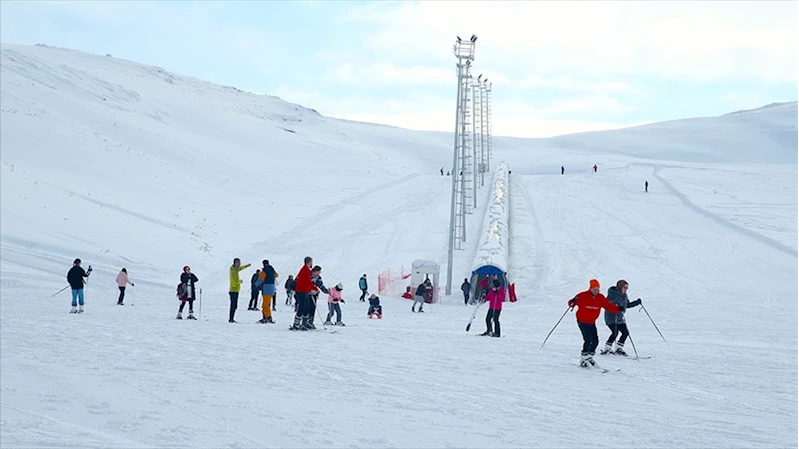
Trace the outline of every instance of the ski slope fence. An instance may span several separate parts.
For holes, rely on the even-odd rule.
[[[508,166],[504,161],[499,163],[495,172],[490,194],[483,222],[483,232],[480,238],[473,264],[471,284],[474,294],[478,286],[477,283],[489,276],[499,276],[503,281],[503,285],[507,291],[509,285],[507,275],[509,256],[509,214],[510,200]],[[478,295],[472,295],[473,299]]]

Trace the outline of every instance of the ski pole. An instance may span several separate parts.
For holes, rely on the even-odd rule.
[[[560,318],[556,324],[549,333],[542,344],[541,348],[543,348],[546,342],[551,335],[560,323],[567,313],[573,309],[573,306],[569,307],[568,307],[564,313]]]
[[[639,358],[634,342],[632,337],[628,329],[628,338],[629,338],[635,354],[635,359],[638,360],[639,360]]]
[[[200,319],[202,319],[202,288],[200,288],[199,291],[199,303],[198,314]]]
[[[664,342],[667,343],[666,339],[663,336],[663,335],[652,319],[650,315],[642,303],[641,305],[642,309],[645,312],[655,328],[660,335]]]
[[[51,298],[54,297],[65,290],[71,286],[69,285],[67,285],[67,286],[60,290],[55,294],[51,296]]]
[[[471,325],[473,321],[476,316],[478,309],[485,303],[483,302],[479,302],[477,306],[476,306],[470,319],[469,322],[466,327],[466,332],[469,332]]]

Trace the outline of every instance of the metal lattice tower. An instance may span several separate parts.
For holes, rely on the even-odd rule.
[[[460,250],[465,239],[465,195],[466,185],[464,178],[466,174],[466,158],[467,136],[466,130],[469,117],[468,110],[468,92],[471,64],[474,60],[475,44],[478,36],[472,35],[469,40],[465,41],[458,37],[452,51],[458,60],[457,66],[458,82],[456,109],[456,120],[454,137],[452,173],[453,183],[452,187],[447,274],[446,295],[450,295],[452,290],[453,254],[456,244]]]
[[[490,160],[492,156],[492,137],[491,114],[491,98],[492,84],[488,84],[485,90],[486,98],[485,100],[486,104],[486,146],[487,150],[486,165],[486,169],[490,171]]]
[[[486,87],[487,79],[481,81],[478,77],[479,84],[478,88],[479,92],[479,105],[480,129],[479,136],[480,134],[479,157],[480,186],[484,186],[485,182],[485,173],[487,169],[487,114]]]
[[[466,215],[469,211],[469,202],[471,198],[469,174],[469,165],[472,142],[471,130],[473,122],[471,118],[469,91],[471,83],[471,61],[467,61],[460,69],[461,87],[461,97],[459,122],[460,126],[460,138],[457,149],[459,163],[457,167],[457,194],[455,212],[456,216],[455,227],[455,249],[463,249],[463,243],[466,239]]]

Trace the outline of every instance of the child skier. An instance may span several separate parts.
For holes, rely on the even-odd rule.
[[[631,302],[628,298],[627,291],[630,285],[624,280],[619,280],[616,285],[609,288],[607,296],[608,301],[618,306],[620,310],[617,314],[606,310],[604,315],[606,324],[609,327],[611,334],[606,342],[605,348],[599,353],[605,355],[613,352],[613,344],[619,332],[621,336],[616,344],[616,349],[615,354],[625,356],[627,355],[623,348],[629,333],[624,315],[627,308],[635,307],[641,304],[641,298]]]
[[[191,272],[190,266],[183,266],[183,272],[180,277],[183,293],[179,298],[181,302],[176,319],[182,320],[182,312],[187,301],[189,304],[189,310],[187,319],[192,320],[196,320],[193,314],[193,304],[196,298],[196,290],[195,285],[198,281],[197,276]]]
[[[576,319],[584,340],[581,354],[580,367],[596,366],[593,358],[598,342],[597,328],[595,322],[599,315],[601,307],[614,313],[619,313],[619,307],[609,302],[605,296],[600,293],[600,282],[594,278],[589,281],[589,290],[579,293],[572,299],[568,301],[569,307],[578,307],[576,314]]]
[[[367,315],[370,319],[373,318],[382,319],[382,307],[380,304],[380,300],[378,296],[372,294],[369,298],[369,305],[370,303],[369,309]]]
[[[341,326],[345,326],[341,319],[341,311],[340,304],[346,303],[342,298],[343,285],[339,282],[334,288],[329,290],[329,294],[328,303],[329,311],[324,325],[332,325],[331,319],[335,311],[337,318],[335,325]]]

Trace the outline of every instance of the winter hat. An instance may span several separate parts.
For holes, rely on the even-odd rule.
[[[600,288],[600,284],[598,280],[594,279],[591,279],[589,282],[589,289],[594,288]]]
[[[622,280],[617,281],[616,286],[616,288],[620,290],[623,287],[628,285],[628,283],[627,281],[622,279]]]
[[[343,286],[342,283],[339,283],[335,286],[336,290],[340,291],[343,290]]]

